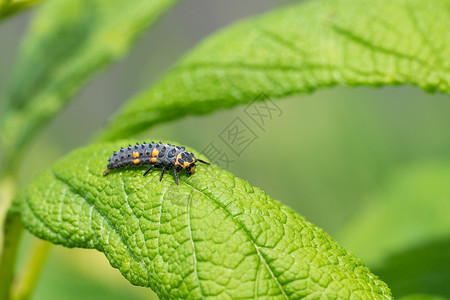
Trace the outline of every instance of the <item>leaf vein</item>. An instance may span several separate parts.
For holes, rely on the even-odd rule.
[[[204,295],[200,282],[198,275],[198,270],[196,254],[195,246],[192,234],[190,214],[191,202],[194,191],[190,193],[187,205],[187,218],[188,218],[187,222],[189,234],[191,236],[189,236],[193,251],[194,265],[195,276],[202,296],[202,299],[204,299]]]
[[[335,32],[348,39],[356,43],[368,48],[385,54],[394,56],[400,59],[406,59],[412,62],[415,62],[428,69],[433,68],[427,62],[419,58],[413,56],[409,54],[403,53],[392,49],[388,49],[384,47],[372,44],[368,41],[362,37],[346,29],[341,27],[334,23],[331,27]]]
[[[237,219],[233,218],[233,215],[229,209],[221,202],[206,194],[190,184],[183,180],[184,183],[195,191],[201,194],[224,210],[226,213],[232,217],[231,219],[242,229],[249,238],[250,241],[254,247],[256,252],[260,259],[264,264],[275,282],[278,286],[281,292],[286,299],[289,299],[286,292],[271,268],[264,257],[259,250],[260,246],[257,245],[248,229]]]
[[[445,61],[440,54],[440,52],[435,49],[434,45],[433,45],[428,37],[429,33],[428,34],[428,35],[421,29],[419,25],[419,21],[416,17],[414,13],[414,10],[408,2],[405,3],[407,10],[408,14],[407,14],[410,18],[413,25],[416,29],[422,39],[424,43],[431,51],[434,55],[436,60],[435,67],[436,68],[439,66],[446,66]]]
[[[82,199],[86,201],[87,204],[94,208],[99,214],[99,216],[103,218],[109,226],[117,235],[118,236],[125,247],[127,252],[133,260],[141,265],[141,268],[143,265],[143,261],[139,260],[136,256],[130,249],[129,245],[125,242],[124,238],[117,227],[114,224],[108,217],[106,217],[104,213],[89,200],[89,198],[84,195],[81,191],[77,189],[73,186],[65,179],[59,176],[52,170],[52,172],[51,172],[55,179],[66,185],[73,193],[79,195]]]
[[[70,239],[66,237],[59,232],[55,231],[52,227],[50,227],[40,215],[36,213],[35,209],[33,207],[30,202],[31,197],[25,197],[25,202],[29,208],[31,212],[41,224],[51,232],[60,237],[62,240],[67,241],[68,244],[70,244]],[[48,190],[47,191],[47,196],[49,192],[53,184],[51,185],[50,185]]]
[[[159,246],[161,231],[161,222],[162,208],[164,200],[164,197],[167,192],[169,189],[171,185],[169,185],[165,190],[161,196],[160,201],[159,219],[158,222],[158,232],[156,246],[157,244],[157,251],[159,255],[161,255],[160,250],[159,252],[160,246]]]

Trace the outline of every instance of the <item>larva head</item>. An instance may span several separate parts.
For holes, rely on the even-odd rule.
[[[179,154],[178,155],[175,162],[175,166],[186,169],[188,176],[194,174],[196,166],[195,163],[197,162],[201,162],[206,164],[208,165],[210,164],[202,160],[196,159],[194,156],[191,152],[183,152]]]

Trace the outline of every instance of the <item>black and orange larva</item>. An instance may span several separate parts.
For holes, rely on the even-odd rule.
[[[150,167],[144,172],[143,176],[147,175],[147,174],[153,167],[162,168],[160,179],[161,182],[165,170],[170,170],[173,168],[176,184],[179,185],[179,182],[177,173],[183,169],[186,169],[188,177],[195,172],[196,162],[200,162],[209,165],[209,163],[199,159],[196,159],[192,153],[185,150],[185,147],[153,142],[149,143],[140,144],[136,143],[136,145],[123,148],[116,152],[109,158],[109,162],[106,169],[102,174],[106,176],[111,170],[131,166],[136,166],[149,165]]]

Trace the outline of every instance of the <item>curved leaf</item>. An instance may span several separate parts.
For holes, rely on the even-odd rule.
[[[137,1],[71,0],[48,0],[36,17],[26,39],[9,89],[3,99],[0,117],[0,141],[11,151],[17,151],[25,141],[51,117],[60,110],[75,92],[95,73],[121,57],[128,51],[136,37],[144,28],[154,21],[177,0]]]
[[[448,1],[386,0],[355,1],[351,0],[327,0],[297,4],[238,24],[209,38],[189,55],[167,76],[154,87],[132,101],[117,115],[108,129],[102,136],[103,140],[112,140],[123,137],[128,137],[156,124],[188,115],[209,113],[214,110],[249,102],[262,92],[278,99],[292,94],[311,92],[319,88],[337,85],[367,85],[371,86],[405,84],[417,85],[428,91],[450,91],[450,36],[450,5]]]
[[[104,253],[113,267],[117,268],[132,284],[150,287],[162,298],[200,298],[204,297],[243,298],[267,297],[284,299],[313,298],[360,298],[391,299],[389,288],[368,270],[361,261],[341,247],[324,232],[287,207],[272,199],[261,191],[229,173],[214,166],[198,166],[195,174],[188,178],[184,172],[180,176],[180,186],[175,185],[173,175],[167,175],[159,182],[159,172],[154,171],[143,177],[143,169],[125,169],[102,176],[109,155],[128,141],[95,145],[72,153],[36,178],[22,195],[22,217],[26,227],[38,237],[69,247],[95,248]]]

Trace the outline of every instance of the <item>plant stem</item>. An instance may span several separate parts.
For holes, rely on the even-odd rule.
[[[7,215],[4,224],[4,236],[3,247],[0,259],[0,300],[5,300],[10,299],[11,285],[13,281],[14,273],[14,269],[21,236],[23,231],[23,227],[21,221],[20,216],[16,214]]]
[[[13,175],[5,176],[0,180],[0,243],[3,247],[0,250],[0,300],[9,300],[16,299],[24,300],[29,298],[37,281],[49,251],[51,243],[35,238],[33,245],[28,253],[28,256],[18,276],[15,277],[15,270],[17,255],[23,230],[20,214],[17,212],[7,212],[15,195],[16,187],[16,182]]]
[[[25,300],[29,299],[43,267],[49,252],[50,248],[52,244],[46,241],[39,239],[35,238],[34,241],[34,245],[33,245],[28,258],[21,270],[20,274],[16,279],[13,285],[11,293],[11,300]]]
[[[7,212],[11,204],[16,192],[16,182],[15,177],[13,174],[9,176],[1,176],[0,183],[0,300],[4,300],[9,299],[10,293],[10,288],[13,280],[15,263],[18,249],[23,228],[19,214],[8,214]]]

